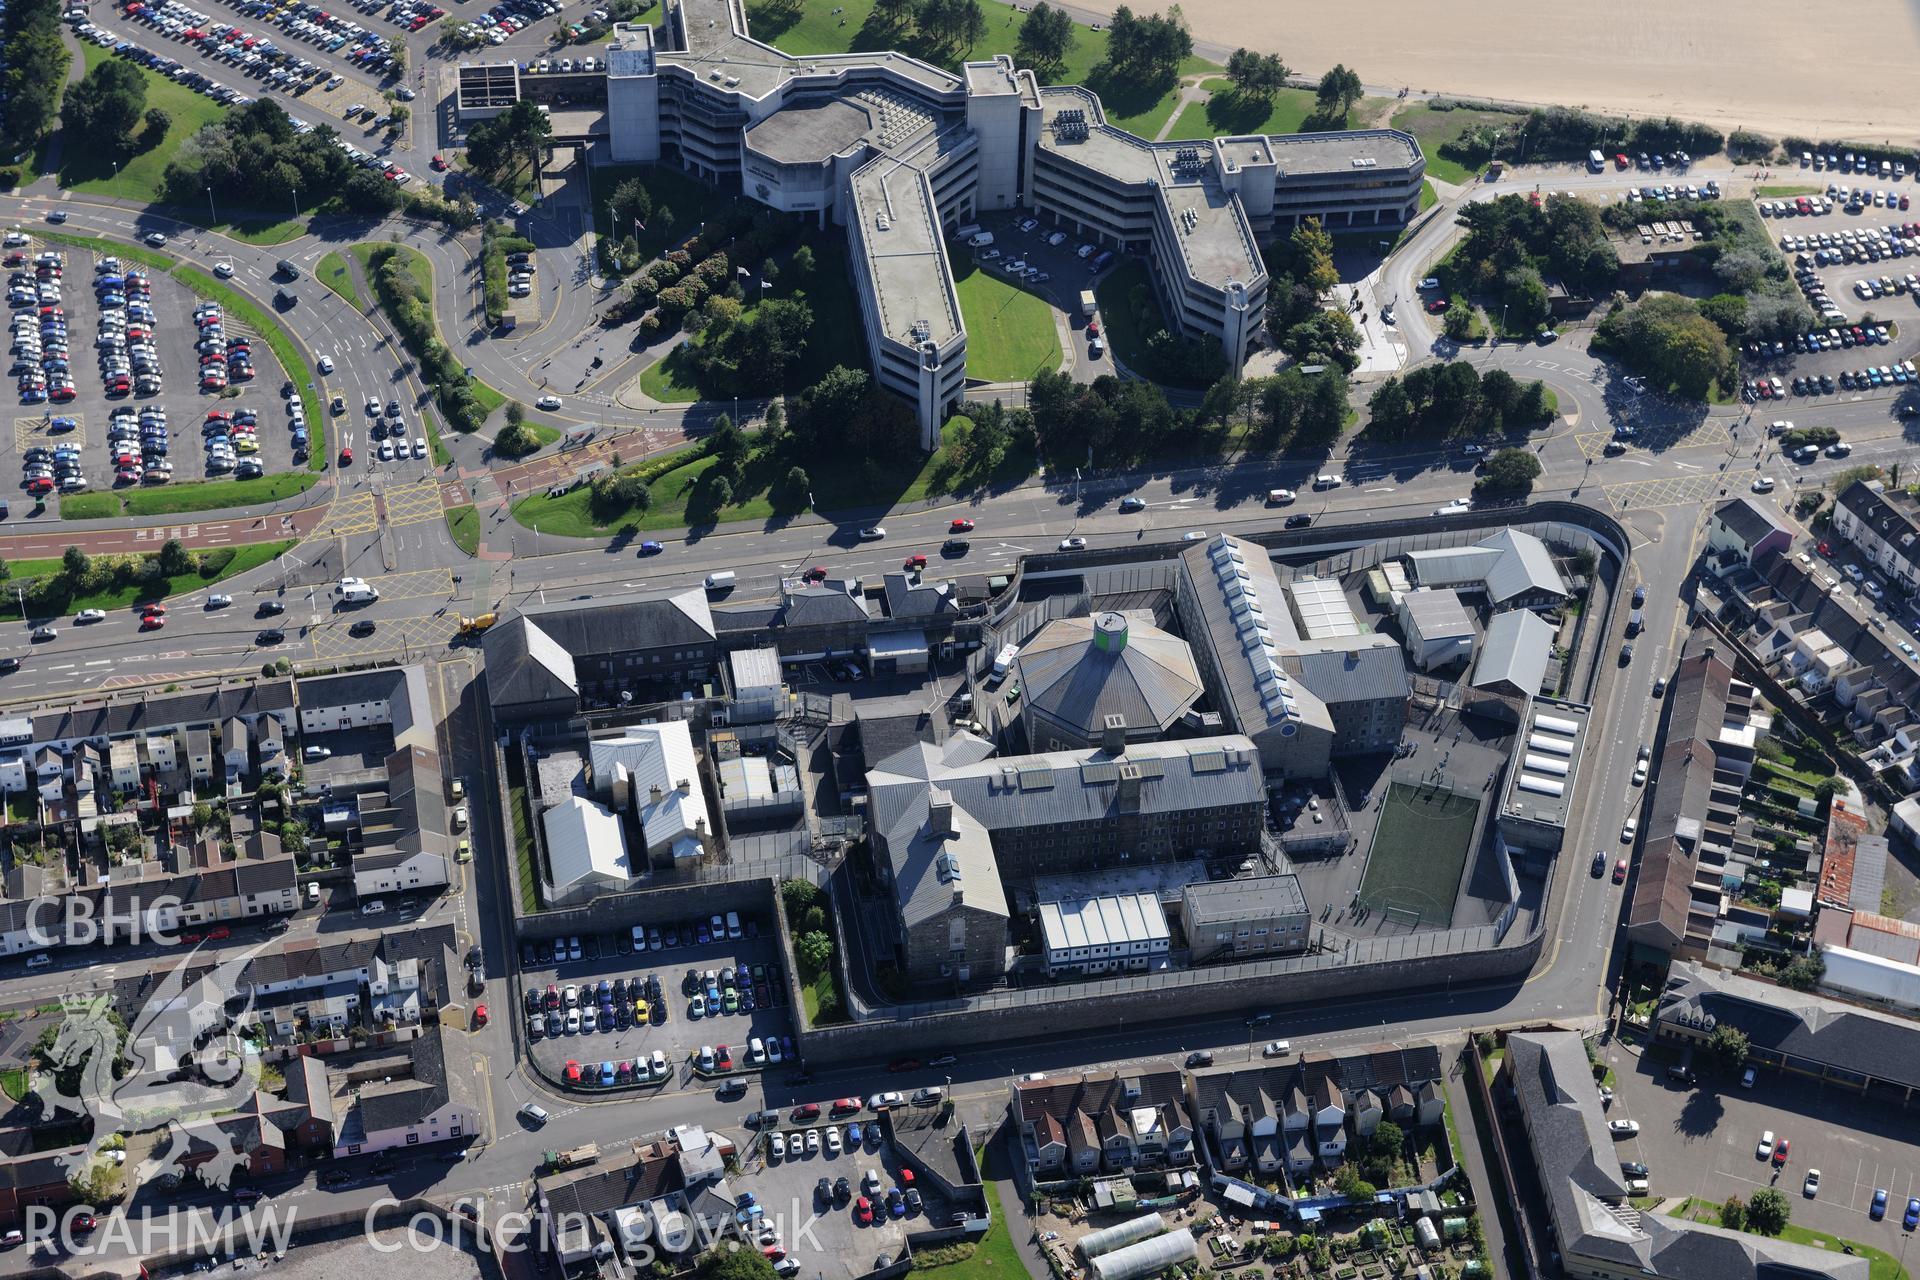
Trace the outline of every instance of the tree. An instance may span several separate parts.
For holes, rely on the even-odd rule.
[[[1405,1135],[1401,1127],[1392,1121],[1382,1120],[1376,1126],[1375,1130],[1368,1143],[1369,1151],[1373,1156],[1397,1159],[1402,1155],[1405,1147]]]
[[[628,178],[616,185],[609,199],[609,207],[616,234],[624,236],[629,230],[644,229],[644,225],[653,212],[653,200],[644,183],[639,178]]]
[[[1531,490],[1534,480],[1541,474],[1542,468],[1538,459],[1529,449],[1507,448],[1495,452],[1487,461],[1485,474],[1475,483],[1476,492],[1506,496],[1523,496]]]
[[[783,490],[791,504],[800,505],[807,503],[811,495],[811,480],[805,469],[797,465],[789,468],[783,480]]]
[[[1108,58],[1103,69],[1106,76],[1113,79],[1123,79],[1151,85],[1165,83],[1177,77],[1181,63],[1193,53],[1193,41],[1179,6],[1173,6],[1164,14],[1136,17],[1128,6],[1120,5],[1108,23]]]
[[[195,802],[190,814],[192,825],[197,829],[203,830],[213,823],[213,809],[207,802]]]
[[[1549,314],[1548,292],[1539,271],[1528,265],[1508,272],[1504,282],[1503,297],[1503,310],[1509,326],[1529,332],[1546,320]]]
[[[1316,102],[1318,114],[1329,120],[1344,122],[1353,106],[1364,94],[1358,74],[1341,64],[1337,64],[1324,74],[1317,87]]]
[[[822,892],[816,884],[804,879],[792,878],[781,882],[780,889],[783,905],[790,919],[797,918],[822,898]]]
[[[1781,1234],[1789,1223],[1791,1214],[1791,1204],[1783,1193],[1772,1187],[1756,1190],[1749,1199],[1746,1208],[1747,1229],[1759,1234],[1774,1236]]]
[[[1748,249],[1736,249],[1722,254],[1713,266],[1713,273],[1729,290],[1738,293],[1749,292],[1758,285],[1767,273],[1769,261],[1756,251]]]
[[[794,251],[788,263],[788,268],[798,280],[804,281],[810,278],[816,270],[816,257],[810,245],[802,245]]]
[[[719,473],[719,468],[715,468],[709,472],[704,488],[706,496],[705,501],[710,510],[716,513],[733,501],[733,486],[727,476]]]
[[[62,571],[70,584],[76,588],[82,586],[90,579],[92,571],[91,557],[76,545],[70,545],[62,555]]]
[[[1333,259],[1334,243],[1317,218],[1306,218],[1296,226],[1289,240],[1291,255],[1290,269],[1293,275],[1317,293],[1334,288],[1340,281]]]
[[[795,951],[803,976],[811,979],[826,971],[832,960],[833,950],[832,940],[825,932],[813,931],[801,935],[795,945]]]
[[[1796,990],[1804,991],[1811,990],[1824,977],[1825,969],[1824,957],[1817,955],[1796,957],[1782,969],[1779,978],[1782,984]]]
[[[1461,305],[1450,309],[1446,314],[1443,324],[1443,330],[1446,336],[1456,342],[1465,342],[1473,331],[1474,315],[1472,305]]]
[[[1612,312],[1600,323],[1595,344],[1615,352],[1627,366],[1687,399],[1704,399],[1715,381],[1732,375],[1733,359],[1725,332],[1702,315],[1694,302],[1680,295],[1657,293],[1645,295],[1638,303]]]
[[[1723,1070],[1730,1074],[1738,1073],[1746,1064],[1750,1050],[1749,1036],[1730,1024],[1723,1023],[1716,1026],[1709,1038],[1707,1047],[1709,1053]]]
[[[1371,427],[1391,438],[1402,434],[1413,424],[1416,410],[1400,378],[1391,376],[1380,384],[1367,402]]]
[[[1747,1216],[1747,1206],[1738,1195],[1730,1195],[1720,1208],[1719,1215],[1719,1225],[1729,1230],[1739,1231],[1743,1229]]]
[[[156,146],[164,139],[172,123],[171,115],[163,108],[156,106],[146,110],[142,119],[143,130],[142,141],[149,147]]]
[[[169,577],[176,577],[190,572],[194,566],[193,558],[178,538],[169,538],[163,545],[157,555],[157,564],[160,574]]]
[[[1279,337],[1279,347],[1304,363],[1319,363],[1331,361],[1350,374],[1357,365],[1361,337],[1351,318],[1346,312],[1329,310],[1320,312],[1295,326]]]
[[[776,1274],[771,1261],[756,1249],[722,1247],[709,1251],[702,1259],[696,1269],[697,1280],[773,1280]]]
[[[512,426],[518,426],[524,423],[527,413],[526,407],[519,401],[510,401],[504,410],[506,422]]]
[[[1022,22],[1016,45],[1016,52],[1021,63],[1030,67],[1044,80],[1051,80],[1063,71],[1072,48],[1074,25],[1071,16],[1063,10],[1055,9],[1042,0],[1028,12]]]
[[[1817,801],[1824,804],[1830,802],[1834,796],[1845,789],[1845,785],[1836,775],[1819,779],[1814,786],[1814,795]]]
[[[917,0],[875,0],[872,12],[873,19],[880,29],[897,34],[906,30],[913,22],[917,13]]]
[[[1376,1187],[1362,1177],[1357,1167],[1351,1163],[1345,1163],[1337,1172],[1334,1179],[1334,1188],[1351,1202],[1360,1203],[1371,1201],[1377,1191]]]
[[[97,1209],[118,1199],[123,1186],[123,1167],[103,1152],[96,1155],[80,1170],[68,1176],[69,1185],[80,1204]]]
[[[146,81],[135,65],[119,59],[99,63],[79,82],[67,90],[62,111],[63,126],[77,142],[106,154],[123,155],[129,150],[136,126],[146,106]]]
[[[1227,61],[1227,77],[1234,87],[1235,93],[1269,102],[1285,84],[1290,71],[1276,54],[1255,52],[1243,47],[1235,50]]]
[[[744,464],[747,452],[747,440],[726,414],[721,414],[717,420],[705,443],[705,452],[721,459],[720,466],[736,470]]]

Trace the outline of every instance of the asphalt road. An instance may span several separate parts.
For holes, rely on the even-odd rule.
[[[815,565],[870,577],[922,552],[939,568],[1001,568],[1072,535],[1099,547],[1167,541],[1190,529],[1254,531],[1286,515],[1264,503],[1269,486],[1295,487],[1322,529],[1429,511],[1471,490],[1470,460],[1437,451],[1379,454],[1365,447],[1341,460],[1350,483],[1320,496],[1305,481],[1328,462],[1281,460],[1167,473],[1042,480],[966,502],[933,502],[837,522],[817,518],[659,535],[667,547],[658,558],[507,532],[512,562],[483,572],[452,549],[436,519],[395,526],[393,485],[357,466],[332,471],[330,533],[312,544],[352,565],[377,555],[390,591],[358,616],[377,623],[365,647],[345,648],[309,551],[222,587],[238,598],[232,610],[176,609],[165,632],[140,634],[127,616],[32,647],[19,624],[0,625],[0,655],[28,653],[45,677],[0,696],[69,692],[124,680],[258,669],[252,606],[262,594],[287,595],[288,657],[420,655],[436,660],[435,694],[450,755],[483,761],[470,704],[471,652],[447,647],[448,613],[462,608],[694,584],[715,567],[735,570],[742,600],[771,596],[781,578]],[[1819,414],[1856,444],[1851,459],[1790,468],[1762,440],[1766,413],[1676,405],[1635,394],[1572,338],[1551,347],[1500,345],[1469,358],[1549,382],[1561,400],[1563,419],[1525,442],[1543,461],[1541,492],[1615,510],[1635,539],[1627,582],[1648,585],[1648,631],[1631,666],[1604,673],[1564,864],[1549,904],[1552,949],[1524,983],[1401,994],[1285,1013],[1254,1033],[1237,1018],[1159,1027],[1118,1025],[966,1050],[951,1068],[883,1078],[890,1089],[950,1083],[963,1109],[985,1120],[1001,1106],[1008,1075],[1214,1049],[1226,1060],[1258,1051],[1252,1040],[1282,1034],[1304,1049],[1334,1049],[1541,1018],[1586,1019],[1601,1013],[1621,888],[1586,873],[1592,850],[1617,856],[1620,821],[1642,794],[1629,780],[1637,744],[1651,739],[1660,707],[1648,691],[1677,655],[1686,584],[1709,505],[1768,473],[1790,491],[1862,462],[1897,460],[1912,450],[1883,400],[1835,398]],[[674,1086],[658,1097],[587,1102],[551,1096],[517,1067],[505,1015],[460,1044],[454,1067],[472,1072],[490,1115],[488,1140],[457,1165],[424,1160],[400,1171],[396,1187],[483,1193],[515,1208],[542,1150],[695,1121],[733,1132],[748,1111],[804,1099],[776,1079],[725,1105],[704,1088]],[[434,261],[443,330],[458,344],[472,318],[474,284],[467,248],[436,230],[397,224],[333,231],[265,250],[165,223],[182,258],[235,261],[238,283],[257,294],[280,255],[310,267],[334,244],[396,232]],[[350,404],[419,389],[383,328],[316,285],[283,318],[313,355],[332,354],[339,369],[325,386]],[[460,891],[435,906],[488,946],[489,996],[505,1006],[508,947],[504,844],[493,806],[476,806],[476,858]],[[483,341],[465,346],[488,382],[531,399],[539,352],[580,351],[586,309],[557,312],[515,345]],[[98,983],[113,969],[70,962],[48,973],[0,976],[0,1004],[19,1004],[71,983]],[[1380,296],[1411,286],[1444,245],[1451,219],[1435,219],[1388,265]],[[272,1190],[274,1203],[339,1206],[369,1202],[384,1185],[326,1191],[293,1180]],[[883,1087],[870,1064],[822,1070],[806,1099]],[[70,231],[125,235],[127,211],[70,200]],[[948,562],[937,554],[953,517],[976,520],[969,556]],[[1633,421],[1648,446],[1611,458],[1599,451],[1615,421]],[[1415,356],[1434,351],[1421,312],[1399,306],[1401,336]],[[582,267],[571,245],[545,245],[541,269],[567,274]],[[541,1100],[553,1117],[536,1132],[514,1115],[524,1101]],[[0,205],[15,220],[38,218],[49,202],[14,198]],[[675,419],[604,409],[609,426]],[[889,530],[885,541],[858,542],[854,530],[876,518]],[[485,462],[463,441],[457,466],[478,475]],[[1147,500],[1144,512],[1123,516],[1116,504],[1127,494]],[[1584,174],[1542,179],[1546,187],[1579,188]],[[482,763],[474,794],[493,793]]]

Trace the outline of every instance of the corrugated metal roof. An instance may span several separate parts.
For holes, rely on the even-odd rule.
[[[1506,685],[1524,695],[1531,696],[1539,692],[1551,659],[1555,628],[1528,610],[1509,610],[1495,615],[1489,624],[1469,682],[1478,689]]]
[[[574,796],[542,815],[555,887],[563,889],[594,876],[625,880],[633,877],[620,819],[608,809],[582,797]]]
[[[1162,908],[1151,892],[1133,893],[1040,903],[1039,913],[1044,943],[1049,952],[1169,939],[1170,935]]]
[[[1295,580],[1288,589],[1302,629],[1309,638],[1324,639],[1362,634],[1362,630],[1338,581],[1324,578],[1304,578]]]

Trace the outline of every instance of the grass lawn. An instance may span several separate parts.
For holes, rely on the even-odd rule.
[[[434,275],[431,263],[423,254],[407,246],[389,243],[363,243],[350,246],[349,250],[359,262],[369,281],[374,277],[373,256],[390,250],[398,257],[430,303],[435,296]],[[468,385],[475,399],[489,416],[506,403],[506,397],[477,378],[468,376]],[[430,307],[438,334],[437,314]],[[436,451],[435,462],[440,463],[440,456]],[[441,341],[445,343],[445,334],[440,334]]]
[[[115,610],[211,586],[268,563],[297,544],[292,539],[197,553],[198,566],[194,571],[149,583],[132,583],[71,598],[60,612],[70,612],[87,608]],[[26,560],[15,565],[11,581],[24,583],[29,579],[54,575],[61,571],[61,560]],[[0,617],[19,617],[18,597],[10,596],[0,601]]]
[[[15,1101],[21,1100],[27,1092],[29,1082],[27,1068],[8,1068],[0,1071],[0,1090]]]
[[[231,325],[247,329],[265,340],[277,359],[286,378],[293,382],[304,405],[311,435],[308,471],[316,475],[325,470],[328,453],[326,430],[327,419],[318,393],[314,389],[314,374],[287,329],[253,300],[207,274],[185,265],[173,268],[172,275],[198,296],[220,303]],[[162,507],[155,511],[205,509],[209,508]],[[228,505],[264,499],[236,499]],[[310,486],[314,476],[310,476],[300,490]],[[176,493],[187,486],[176,486]]]
[[[426,410],[421,413],[423,425],[429,444],[431,459],[435,466],[443,467],[451,464],[452,456],[443,440],[435,413],[431,410]]]
[[[139,245],[95,237],[70,234],[35,228],[32,234],[35,239],[93,251],[101,255],[114,255],[122,260],[136,262],[163,272],[172,272],[178,261],[170,256]]]
[[[305,219],[291,217],[284,219],[252,219],[234,223],[221,223],[208,229],[233,239],[252,245],[269,247],[289,242],[306,234],[308,229]]]
[[[1218,135],[1277,134],[1324,131],[1348,126],[1316,119],[1316,95],[1312,90],[1288,88],[1278,91],[1272,99],[1246,98],[1233,93],[1230,82],[1220,77],[1201,82],[1212,96],[1205,103],[1190,103],[1182,112],[1169,134],[1169,139],[1209,139]],[[1348,121],[1370,118],[1386,105],[1386,99],[1364,98],[1349,114]]]
[[[1423,924],[1450,923],[1461,877],[1464,873],[1478,806],[1469,797],[1394,782],[1383,801],[1359,893],[1361,902],[1380,909],[1395,908],[1420,911]]]
[[[477,555],[481,531],[476,507],[470,503],[448,509],[445,516],[452,539],[469,556]]]
[[[805,287],[786,270],[777,276],[769,296],[795,298],[806,302],[812,312],[813,322],[804,352],[788,371],[787,390],[797,391],[816,382],[836,364],[863,370],[868,368],[863,326],[854,303],[843,242],[824,241],[814,245],[815,269]],[[641,372],[641,388],[647,395],[664,403],[686,404],[701,399],[703,390],[716,400],[728,396],[729,388],[696,386],[682,344]],[[741,317],[743,322],[751,316],[755,307],[749,305]],[[970,334],[969,369],[973,368]]]
[[[60,518],[64,520],[79,520],[117,517],[123,513],[123,505],[117,493],[80,493],[61,497],[59,501]]]
[[[965,247],[949,245],[955,281],[967,333],[967,369],[969,376],[996,382],[1029,380],[1036,371],[1058,368],[1061,353],[1051,308],[1040,298],[978,267]]]
[[[289,472],[242,480],[229,479],[179,483],[157,488],[143,488],[105,493],[76,495],[61,500],[62,519],[89,519],[123,515],[155,515],[212,511],[278,501],[308,491],[319,479],[314,472]]]
[[[1417,103],[1394,113],[1389,126],[1409,133],[1419,140],[1427,160],[1427,173],[1444,181],[1455,183],[1470,183],[1485,166],[1485,156],[1477,158],[1473,169],[1440,154],[1441,145],[1459,138],[1469,130],[1481,125],[1492,125],[1510,136],[1515,134],[1526,117],[1511,113],[1464,108],[1440,110],[1426,103]]]
[[[1143,358],[1147,338],[1166,325],[1143,260],[1129,257],[1102,278],[1096,286],[1096,299],[1103,328],[1115,359],[1122,364],[1136,364]],[[1136,289],[1144,289],[1153,320],[1143,326],[1135,315],[1131,299]]]
[[[366,304],[345,258],[337,251],[330,251],[320,260],[315,273],[318,279],[358,311],[366,311]]]
[[[1813,184],[1775,184],[1757,186],[1752,193],[1759,198],[1777,198],[1824,194],[1824,188]]]
[[[147,83],[147,108],[160,107],[172,118],[165,137],[157,140],[146,137],[144,123],[134,139],[135,153],[116,169],[111,159],[81,146],[63,146],[63,167],[59,176],[61,187],[148,204],[161,203],[164,169],[183,141],[225,115],[226,107],[131,62]],[[90,43],[81,46],[86,70],[116,59],[113,54]]]
[[[966,1260],[928,1268],[915,1268],[916,1273],[944,1280],[1022,1280],[1028,1274],[1013,1242],[994,1178],[1002,1175],[998,1144],[990,1141],[976,1157],[981,1162],[985,1193],[991,1218],[991,1227],[980,1239],[973,1255]]]
[[[1001,53],[1014,54],[1022,15],[1012,6],[992,0],[980,0],[986,28],[982,40],[967,51],[927,48],[911,34],[894,33],[872,21],[873,0],[802,0],[793,10],[747,6],[753,35],[795,55],[899,49],[957,72],[960,62],[985,60]],[[1094,72],[1105,61],[1109,35],[1076,24],[1071,48],[1061,72],[1046,83],[1085,84],[1099,92],[1111,123],[1150,137],[1167,117],[1179,86],[1117,83]],[[1179,68],[1182,76],[1218,70],[1217,64],[1191,56]]]
[[[536,850],[531,831],[531,819],[523,768],[518,753],[507,752],[507,777],[517,872],[517,881],[523,911],[529,913],[543,909],[536,866]]]
[[[645,513],[622,512],[597,515],[590,505],[590,489],[584,485],[551,499],[543,490],[520,500],[512,509],[514,518],[524,526],[555,535],[597,539],[628,531],[640,532],[689,526],[688,504],[702,476],[717,460],[688,450],[689,463],[666,472],[648,487],[653,502]],[[877,482],[870,482],[861,466],[844,465],[828,471],[819,459],[808,466],[818,512],[913,502],[937,491],[945,460],[943,449],[922,460],[910,460],[884,471]],[[789,463],[755,454],[749,461],[734,501],[721,511],[717,522],[768,520],[777,514],[768,494],[772,485],[783,477]],[[957,420],[950,420],[942,435],[955,431]]]
[[[1439,199],[1430,179],[1423,178],[1419,202],[1419,212],[1424,212],[1434,206]]]

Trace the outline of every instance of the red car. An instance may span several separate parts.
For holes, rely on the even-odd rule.
[[[823,581],[828,575],[828,569],[824,566],[814,566],[806,571],[802,579],[806,581]]]
[[[209,941],[228,940],[231,936],[231,931],[229,927],[222,925],[209,930],[206,936]]]
[[[1096,338],[1100,336],[1101,332],[1099,323],[1096,318],[1088,322],[1087,329],[1087,334],[1089,338]]]
[[[71,1230],[77,1234],[90,1232],[97,1228],[97,1221],[93,1215],[85,1213],[74,1215],[71,1225]]]
[[[474,1008],[473,1019],[475,1027],[482,1027],[487,1024],[489,1016],[488,1007],[484,1004],[479,1004]]]
[[[723,1044],[716,1047],[716,1064],[720,1070],[731,1070],[733,1065],[729,1046]]]
[[[353,453],[350,446],[344,447],[340,450],[339,461],[341,465],[348,465],[352,463],[353,459]]]
[[[575,1060],[566,1060],[564,1071],[564,1079],[570,1083],[579,1083],[581,1079],[581,1071],[580,1064]]]
[[[1438,314],[1446,312],[1450,307],[1450,299],[1442,297],[1431,300],[1426,307],[1429,313]]]
[[[1628,866],[1627,862],[1624,858],[1616,861],[1612,876],[1612,882],[1616,884],[1623,884],[1627,876]]]
[[[446,162],[440,154],[434,154],[430,162],[430,167],[436,171],[441,171],[447,168]]]
[[[821,1110],[818,1104],[809,1103],[796,1106],[790,1114],[791,1120],[796,1123],[811,1121],[819,1117]]]
[[[852,1097],[838,1099],[832,1103],[831,1110],[833,1115],[851,1114],[861,1111],[864,1105],[861,1099]]]
[[[892,1060],[888,1065],[888,1072],[899,1073],[920,1069],[922,1064],[919,1059],[908,1057]]]
[[[872,1223],[873,1215],[871,1203],[867,1197],[863,1195],[857,1198],[855,1205],[855,1215],[858,1222],[864,1225]]]
[[[142,617],[141,622],[141,631],[162,629],[166,623],[166,619],[158,615],[149,614]]]
[[[198,932],[187,932],[179,935],[179,943],[186,945],[196,945],[205,941],[205,934]]]
[[[1789,1140],[1783,1137],[1775,1145],[1772,1158],[1773,1164],[1777,1167],[1784,1166],[1789,1157],[1790,1145]]]
[[[950,532],[957,533],[974,531],[975,523],[972,519],[956,518],[950,522]]]
[[[908,557],[902,567],[909,570],[924,570],[927,566],[927,557],[923,554],[916,554]]]

